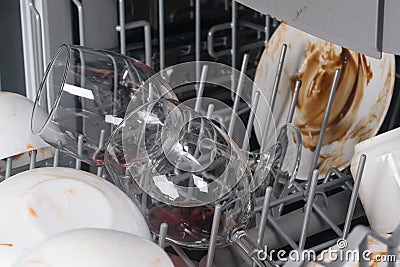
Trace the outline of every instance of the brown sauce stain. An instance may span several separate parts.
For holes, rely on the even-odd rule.
[[[28,209],[30,215],[34,217],[38,217],[38,216],[34,209],[30,207]]]
[[[0,244],[0,246],[13,247],[13,244],[9,243],[4,243]]]
[[[324,42],[324,45],[309,44],[308,48],[304,53],[305,59],[299,70],[297,75],[292,79],[292,90],[294,90],[295,79],[302,79],[302,87],[300,91],[296,109],[297,117],[294,122],[298,126],[302,136],[303,146],[313,151],[315,150],[326,108],[336,68],[341,68],[341,73],[323,141],[323,146],[344,139],[348,130],[352,127],[356,115],[364,95],[364,89],[373,77],[372,71],[364,55],[340,47],[328,42]],[[330,166],[337,166],[331,162],[323,162],[333,155],[321,155],[317,168],[318,167],[323,174]],[[337,157],[341,156],[342,150],[337,152]],[[359,131],[354,133],[358,135]]]

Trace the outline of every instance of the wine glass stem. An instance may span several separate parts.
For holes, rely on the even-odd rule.
[[[267,266],[270,267],[277,266],[272,260],[267,257],[260,257],[260,252],[264,255],[269,252],[263,250],[254,242],[252,238],[248,236],[246,232],[243,230],[238,230],[233,233],[232,237],[232,241],[236,243],[252,260],[256,266],[260,266],[263,267]]]

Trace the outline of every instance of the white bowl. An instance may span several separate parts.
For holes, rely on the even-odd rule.
[[[395,77],[395,63],[393,55],[383,53],[380,60],[360,55],[301,31],[282,23],[275,32],[268,43],[260,60],[255,77],[255,82],[268,100],[271,96],[282,45],[286,43],[288,45],[279,88],[273,113],[278,130],[286,121],[296,79],[299,75],[303,82],[300,92],[294,116],[293,122],[301,131],[303,144],[302,155],[297,178],[303,180],[307,179],[312,161],[330,90],[334,72],[336,67],[343,66],[337,62],[347,62],[346,67],[342,68],[341,77],[334,101],[317,166],[322,177],[330,167],[344,168],[348,166],[354,151],[355,144],[372,137],[377,133],[385,117],[392,95]],[[261,97],[256,113],[259,122],[265,121],[267,114]],[[256,137],[260,140],[262,131],[259,127],[255,127]],[[253,92],[258,89],[254,87]]]
[[[131,234],[113,230],[101,229],[86,229],[71,230],[51,237],[39,244],[20,258],[12,267],[110,267],[114,266],[119,267],[130,267],[134,266],[147,267],[172,267],[174,266],[166,253],[154,243],[150,241]]]
[[[0,267],[10,267],[16,259],[25,251],[33,247],[39,242],[50,236],[70,229],[90,227],[113,229],[138,235],[148,239],[151,237],[148,227],[139,209],[125,194],[112,184],[101,178],[86,172],[69,168],[56,167],[51,168],[40,168],[27,171],[11,177],[0,183],[0,244],[6,244],[0,246]]]
[[[366,154],[367,157],[359,191],[359,196],[372,229],[380,234],[390,233],[394,231],[397,226],[400,222],[400,156],[400,128],[398,128],[364,141],[355,146],[355,153],[352,159],[351,166],[351,171],[354,178],[356,175],[359,163],[359,159],[362,154]]]
[[[9,157],[14,157],[13,162],[13,167],[18,167],[30,163],[30,154],[26,152],[38,149],[37,160],[39,161],[53,156],[53,149],[39,137],[34,135],[31,133],[30,124],[31,115],[34,103],[24,96],[15,93],[5,92],[0,92],[0,148],[0,172],[5,170],[5,159]],[[44,120],[47,116],[47,114],[44,110],[40,109],[39,114]]]

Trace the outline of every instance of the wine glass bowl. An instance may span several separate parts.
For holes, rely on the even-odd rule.
[[[195,248],[204,248],[208,247],[215,206],[221,204],[221,217],[217,240],[219,246],[230,244],[230,233],[239,227],[245,227],[249,219],[253,202],[249,187],[252,176],[242,152],[223,130],[210,120],[185,105],[173,100],[162,99],[152,102],[127,115],[111,136],[105,152],[105,164],[115,183],[141,206],[149,227],[157,235],[162,222],[169,224],[167,239],[181,246]]]
[[[136,94],[141,95],[142,86],[146,80],[155,73],[152,69],[141,62],[132,58],[112,52],[84,47],[69,45],[62,45],[53,58],[48,67],[39,89],[32,114],[31,127],[33,133],[39,135],[49,144],[87,163],[98,166],[102,164],[102,160],[94,157],[99,155],[98,151],[102,147],[101,143],[108,138],[125,115],[126,109]],[[169,97],[174,98],[174,94],[163,86],[154,86],[152,93],[158,96],[169,93]],[[49,115],[45,120],[37,115],[39,105],[49,110]],[[134,103],[139,107],[147,101],[146,99],[136,99]]]

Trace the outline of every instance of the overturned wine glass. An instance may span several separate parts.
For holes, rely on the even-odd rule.
[[[72,45],[62,45],[55,54],[48,67],[39,88],[32,114],[31,123],[31,129],[34,134],[39,136],[47,143],[86,163],[97,166],[104,165],[101,151],[104,141],[108,139],[115,127],[124,118],[128,104],[132,108],[138,108],[152,98],[166,97],[176,99],[175,95],[164,80],[158,76],[152,78],[152,90],[143,91],[141,85],[155,74],[154,70],[138,60],[113,52]],[[44,119],[39,113],[39,106],[48,110],[48,116]]]
[[[250,191],[251,173],[241,151],[225,132],[210,120],[186,106],[173,100],[162,99],[150,103],[128,115],[115,131],[111,137],[107,146],[105,160],[107,168],[117,185],[123,189],[130,197],[136,199],[143,211],[151,229],[157,234],[161,223],[166,222],[170,228],[168,239],[178,245],[195,248],[207,248],[215,204],[221,204],[222,216],[220,225],[218,245],[228,244],[230,233],[238,227],[245,227],[250,216],[253,202]]]

